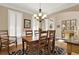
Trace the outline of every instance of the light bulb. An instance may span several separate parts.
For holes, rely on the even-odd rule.
[[[42,16],[42,13],[39,13],[39,16]]]
[[[34,14],[34,17],[37,17],[37,14]]]
[[[43,19],[47,17],[47,15],[45,13],[42,18]]]
[[[39,17],[36,17],[36,19],[39,19]]]

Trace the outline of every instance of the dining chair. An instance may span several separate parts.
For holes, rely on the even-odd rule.
[[[54,54],[55,44],[55,30],[49,30],[48,33],[49,37],[48,42],[49,46],[48,47],[50,48],[48,48],[50,55],[52,51],[53,55]]]
[[[38,46],[37,45],[38,42],[37,41],[32,41],[32,42],[30,42],[30,43],[26,42],[26,50],[28,54],[34,55],[33,54],[38,54],[36,52]],[[25,32],[26,32],[26,38],[27,40],[32,40],[33,33],[32,30],[26,30]],[[36,30],[35,30],[36,31]],[[37,32],[36,32],[37,33]]]
[[[0,30],[0,51],[1,51],[3,47],[7,48],[7,51],[9,55],[10,47],[11,46],[15,45],[17,49],[17,37],[15,36],[9,36],[8,34],[8,30]]]
[[[39,46],[38,50],[39,54],[45,54],[47,52],[48,54],[48,47],[47,43],[48,45],[47,41],[48,37],[47,39],[48,35],[48,31],[39,31],[39,44],[38,48]]]
[[[0,30],[0,51],[1,53],[1,50],[4,45],[1,44],[7,42],[6,38],[5,40],[2,40],[1,37],[9,35],[8,34],[8,30]]]
[[[26,35],[26,39],[31,40],[32,40],[32,36],[33,34],[32,30],[25,30]],[[29,51],[30,50],[29,43],[28,45],[26,41],[26,50]]]
[[[32,30],[25,30],[26,36],[32,36],[33,32],[32,34]]]

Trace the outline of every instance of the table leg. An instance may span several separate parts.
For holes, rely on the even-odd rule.
[[[28,43],[26,41],[26,52],[28,53],[29,48],[28,47]]]
[[[23,55],[24,53],[24,41],[22,39],[22,44],[23,50],[22,48],[23,51]]]
[[[71,53],[66,53],[69,55],[71,55]]]
[[[67,42],[67,54],[70,55],[71,55],[72,51],[72,44],[68,44]]]
[[[1,40],[0,42],[0,53],[1,51]]]

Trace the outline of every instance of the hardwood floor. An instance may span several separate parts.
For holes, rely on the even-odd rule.
[[[10,52],[20,50],[18,49],[22,49],[22,45],[21,44],[17,46],[17,49],[16,46],[11,46],[10,48]],[[7,48],[3,48],[2,50],[1,48],[0,55],[8,55]]]
[[[57,42],[56,40],[56,46],[63,47],[61,48],[67,49],[67,44],[63,42]],[[22,44],[21,44],[17,46],[17,49],[15,46],[11,46],[10,49],[11,51],[9,52],[14,51],[16,51],[20,49],[22,49]],[[6,48],[3,48],[0,53],[0,55],[8,55],[7,50]],[[72,53],[72,55],[79,55],[79,54],[75,53]]]

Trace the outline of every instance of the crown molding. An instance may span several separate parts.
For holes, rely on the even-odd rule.
[[[61,11],[69,8],[75,6],[79,4],[75,3],[70,4],[72,3],[68,3],[64,5],[62,5],[62,6],[58,8],[53,10],[53,13],[51,10],[51,13],[50,11],[48,15],[50,15]]]
[[[66,9],[72,7],[79,4],[76,3],[69,3],[62,5],[62,6],[55,9],[49,10],[51,11],[48,13],[46,14],[50,15],[54,13],[56,13]],[[19,8],[13,7],[15,6],[8,5],[4,3],[0,3],[0,5],[6,7],[17,10],[27,13],[33,15],[34,13],[34,12],[24,9],[17,7]]]
[[[12,9],[21,11],[32,15],[33,13],[33,12],[22,9],[21,8],[17,8],[13,6],[2,3],[0,3],[0,6],[2,6]]]

